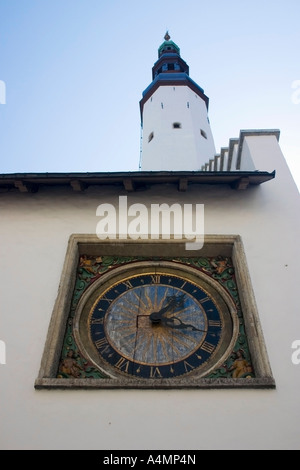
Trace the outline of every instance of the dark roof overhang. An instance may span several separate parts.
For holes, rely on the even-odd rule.
[[[7,192],[17,190],[24,193],[34,193],[41,189],[46,189],[50,187],[67,187],[71,188],[75,191],[83,191],[92,186],[106,186],[111,185],[121,187],[128,191],[136,191],[147,190],[155,185],[168,184],[176,186],[179,191],[186,191],[190,185],[228,185],[234,189],[246,189],[251,186],[255,185],[259,185],[275,178],[275,171],[271,172],[257,171],[146,171],[135,171],[133,172],[99,172],[77,173],[26,173],[0,174],[0,192]]]

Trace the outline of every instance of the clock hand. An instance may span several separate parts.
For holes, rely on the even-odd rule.
[[[160,323],[164,314],[169,311],[172,306],[173,305],[168,304],[167,306],[163,308],[156,312],[152,312],[149,317],[150,317],[150,319],[153,324],[157,324]]]
[[[169,299],[167,305],[156,312],[152,312],[149,316],[151,321],[153,324],[157,324],[161,322],[163,318],[163,314],[164,315],[171,309],[183,303],[184,294],[177,297],[176,296],[172,296],[167,299]]]
[[[161,318],[162,321],[165,325],[175,329],[182,329],[191,328],[192,331],[208,332],[205,330],[199,329],[194,326],[191,324],[187,324],[177,317],[173,317],[175,316],[168,318]],[[176,320],[180,323],[178,324],[175,323]]]

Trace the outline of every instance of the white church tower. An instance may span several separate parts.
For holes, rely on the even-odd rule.
[[[203,165],[215,156],[215,147],[208,117],[208,97],[204,94],[204,90],[189,77],[189,68],[187,64],[181,57],[179,47],[170,38],[168,31],[164,38],[165,40],[158,50],[158,58],[152,69],[152,82],[146,89],[140,102],[142,134],[140,169],[144,171],[162,171],[166,170],[181,171],[199,171]]]

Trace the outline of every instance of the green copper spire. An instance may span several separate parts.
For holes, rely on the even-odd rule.
[[[158,57],[161,57],[162,54],[167,53],[175,53],[179,55],[180,57],[180,49],[174,42],[170,40],[171,38],[168,31],[167,31],[164,37],[165,40],[161,45],[158,50]]]

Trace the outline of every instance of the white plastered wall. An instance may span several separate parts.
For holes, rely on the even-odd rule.
[[[294,365],[291,360],[293,340],[300,339],[299,290],[299,236],[299,194],[278,147],[261,167],[277,171],[276,178],[257,187],[236,191],[227,186],[190,186],[186,192],[178,192],[175,186],[154,186],[146,192],[127,193],[112,187],[90,188],[85,192],[75,193],[70,189],[42,189],[36,194],[13,192],[0,195],[1,317],[0,337],[6,344],[6,365],[0,365],[0,413],[1,425],[0,448],[5,449],[278,449],[299,449],[300,390],[300,365]],[[34,382],[38,374],[49,323],[58,288],[68,240],[70,233],[95,233],[97,224],[96,209],[99,204],[106,202],[117,204],[119,195],[128,195],[128,204],[143,203],[147,205],[154,203],[205,203],[205,232],[212,234],[239,234],[242,238],[271,366],[277,386],[275,390],[34,390]],[[257,146],[254,139],[248,146]]]

